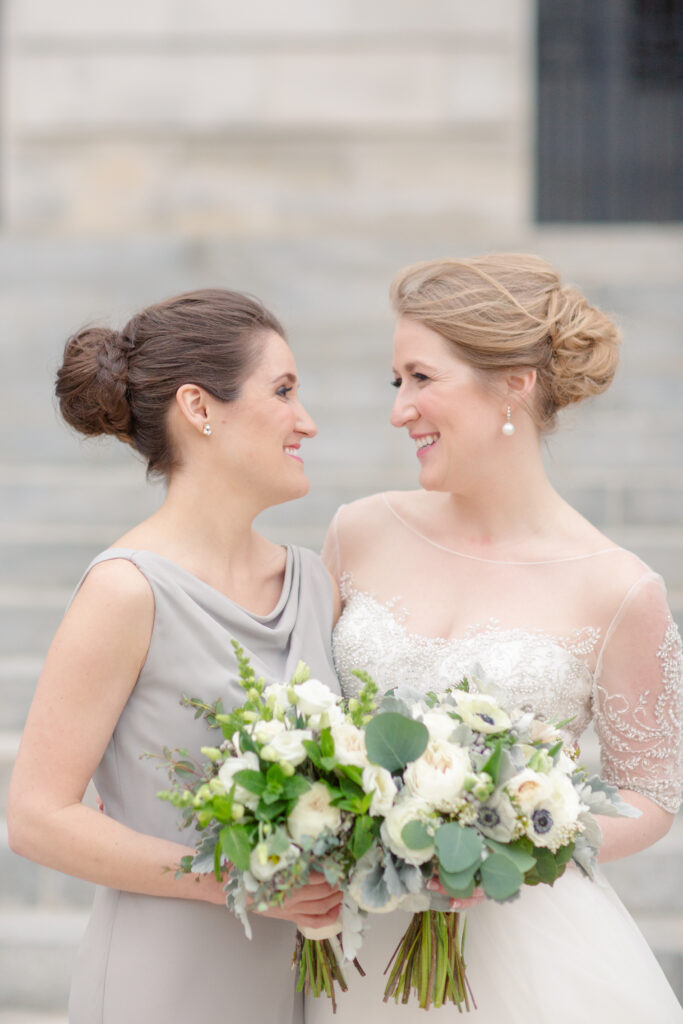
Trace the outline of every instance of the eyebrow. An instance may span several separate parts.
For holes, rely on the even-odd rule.
[[[289,372],[287,372],[277,376],[277,377],[273,379],[271,383],[274,384],[280,381],[285,381],[289,382],[293,384],[298,384],[298,380],[297,376]]]
[[[405,370],[409,373],[414,371],[418,367],[420,367],[431,372],[434,372],[434,367],[432,367],[427,363],[419,360],[406,363]],[[398,376],[398,371],[392,368],[392,372]]]

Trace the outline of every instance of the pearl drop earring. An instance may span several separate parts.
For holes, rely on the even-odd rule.
[[[208,424],[205,424],[202,431],[204,435],[209,436],[211,435],[212,431],[210,424],[206,423]]]
[[[512,436],[515,432],[515,427],[511,420],[511,408],[508,404],[506,415],[506,422],[502,426],[502,431],[503,435],[508,437]]]

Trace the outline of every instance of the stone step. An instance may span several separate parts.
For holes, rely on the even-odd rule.
[[[7,1014],[14,1009],[24,1012],[65,1013],[67,1006],[70,978],[74,957],[87,923],[88,915],[85,911],[32,909],[8,910],[4,908],[0,918],[0,1005]]]

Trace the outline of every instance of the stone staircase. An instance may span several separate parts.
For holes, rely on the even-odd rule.
[[[453,250],[448,238],[436,235],[417,244],[405,238],[368,239],[349,235],[328,240],[202,241],[172,237],[105,241],[0,236],[0,309],[5,327],[0,345],[5,382],[11,381],[0,410],[0,618],[0,1024],[63,1024],[71,959],[87,919],[90,886],[26,862],[8,852],[4,819],[7,781],[40,665],[70,593],[90,558],[159,504],[161,489],[145,484],[143,467],[119,444],[79,441],[58,422],[52,399],[52,380],[64,338],[86,320],[123,321],[127,314],[150,301],[198,286],[221,285],[252,291],[273,307],[287,326],[302,380],[302,396],[321,431],[306,449],[312,491],[303,501],[273,509],[261,518],[265,533],[318,548],[329,520],[339,503],[376,490],[414,486],[414,457],[401,434],[388,426],[391,319],[385,295],[393,271],[402,264]],[[548,447],[548,468],[560,491],[611,536],[637,552],[666,577],[677,622],[683,626],[683,405],[683,354],[678,331],[682,310],[680,231],[599,230],[529,230],[525,236],[457,239],[461,253],[510,248],[537,251],[561,267],[600,304],[617,312],[627,340],[621,374],[608,396],[574,413]],[[608,868],[608,875],[640,925],[678,993],[683,998],[683,818],[679,818],[668,837],[651,850]]]

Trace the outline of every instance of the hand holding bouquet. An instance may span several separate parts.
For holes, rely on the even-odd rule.
[[[346,889],[357,863],[377,840],[380,821],[370,815],[371,804],[378,805],[375,790],[365,791],[361,781],[367,760],[361,723],[371,716],[376,688],[370,681],[350,713],[328,686],[310,677],[309,668],[301,661],[289,682],[267,684],[256,676],[241,647],[233,640],[245,702],[227,713],[219,702],[208,706],[198,698],[183,697],[184,703],[222,732],[222,743],[201,748],[207,762],[198,766],[185,751],[163,751],[173,788],[158,794],[182,810],[184,826],[194,825],[200,834],[196,855],[183,858],[183,872],[212,873],[225,881],[226,905],[242,920],[247,937],[252,935],[247,910],[263,911],[280,906],[291,893],[323,876],[332,887]],[[335,1003],[335,981],[347,988],[341,966],[342,950],[336,936],[341,931],[344,957],[354,960],[362,938],[362,919],[351,900],[343,908],[340,923],[324,931],[308,929],[298,936],[295,956],[300,966],[299,985],[318,995],[324,990]]]

